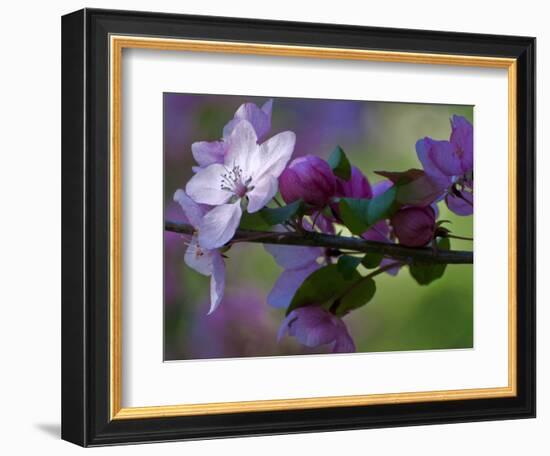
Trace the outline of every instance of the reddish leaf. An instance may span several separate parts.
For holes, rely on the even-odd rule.
[[[397,188],[397,194],[396,201],[403,205],[426,206],[432,203],[438,199],[443,195],[445,189],[445,185],[427,175],[423,170],[415,169],[410,169],[403,172],[395,172],[377,171],[376,173],[392,181]]]
[[[379,171],[375,171],[375,173],[381,176],[385,177],[397,185],[404,185],[409,183],[421,177],[425,174],[423,170],[417,169],[409,169],[409,170],[402,172]]]
[[[438,200],[443,195],[445,188],[435,180],[426,175],[424,175],[407,184],[398,186],[398,188],[396,200],[403,205],[422,206],[427,206]]]

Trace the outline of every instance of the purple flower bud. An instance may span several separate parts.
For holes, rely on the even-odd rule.
[[[292,161],[289,166],[285,169],[279,178],[279,189],[284,200],[287,204],[295,201],[301,199],[306,203],[315,207],[320,208],[324,207],[335,193],[336,179],[328,163],[318,157],[311,155],[306,155]]]
[[[357,168],[354,165],[351,169],[351,176],[348,182],[340,178],[337,178],[336,185],[336,196],[354,198],[360,198],[371,199],[373,195],[373,191],[367,177]]]
[[[401,244],[411,247],[420,247],[429,243],[433,238],[436,226],[435,221],[435,212],[431,206],[425,207],[407,207],[400,210],[392,217],[391,222],[396,236]]]

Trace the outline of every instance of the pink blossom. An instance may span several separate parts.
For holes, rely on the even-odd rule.
[[[281,325],[278,335],[279,342],[286,334],[296,338],[299,342],[308,347],[316,347],[321,345],[332,344],[332,353],[346,353],[355,352],[356,348],[354,342],[349,333],[346,326],[342,320],[319,306],[312,305],[298,308],[290,312]]]
[[[232,120],[224,126],[222,139],[217,141],[201,141],[193,143],[191,147],[193,156],[199,166],[194,168],[195,171],[215,163],[223,164],[228,147],[228,139],[238,123],[243,120],[249,121],[256,133],[259,142],[264,141],[271,127],[272,105],[274,100],[268,100],[260,109],[255,103],[245,103],[238,108]]]
[[[451,119],[451,134],[449,140],[434,140],[428,137],[419,140],[416,144],[417,155],[422,164],[426,174],[440,185],[449,209],[459,215],[469,215],[473,213],[473,181],[472,177],[473,169],[473,126],[468,120],[461,116],[454,115]]]
[[[306,278],[322,266],[317,259],[324,257],[324,249],[317,247],[308,247],[276,245],[266,244],[264,247],[273,257],[278,265],[284,269],[275,283],[267,298],[267,302],[272,306],[278,308],[287,308],[290,304],[296,292]]]
[[[228,147],[223,164],[215,163],[199,170],[186,185],[186,193],[197,203],[216,206],[205,215],[199,227],[199,241],[202,246],[209,249],[220,247],[232,238],[240,222],[243,206],[250,214],[259,211],[274,197],[278,189],[278,178],[284,169],[293,152],[295,141],[295,133],[288,131],[279,133],[263,143],[258,145],[256,131],[248,121],[242,120],[233,129],[227,141]]]
[[[203,275],[211,277],[210,290],[210,309],[208,313],[210,314],[216,310],[220,304],[223,297],[225,285],[225,265],[221,253],[216,249],[208,249],[201,246],[196,230],[188,242],[187,249],[184,258],[185,263],[193,269]],[[207,209],[197,204],[187,196],[183,190],[177,190],[174,195],[174,199],[181,207],[189,223],[197,230],[204,218]]]

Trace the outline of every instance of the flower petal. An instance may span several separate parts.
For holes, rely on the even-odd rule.
[[[251,177],[251,172],[249,162],[254,154],[260,149],[257,143],[257,136],[252,125],[247,120],[242,120],[236,125],[231,134],[227,139],[228,147],[225,156],[225,166],[230,169],[239,167],[244,177]]]
[[[191,240],[184,255],[184,261],[188,266],[201,274],[206,276],[210,276],[212,272],[212,253],[208,250],[201,248],[199,244],[198,237],[194,235]]]
[[[450,185],[450,177],[461,174],[461,165],[460,161],[456,155],[456,147],[448,141],[437,141],[427,137],[416,142],[416,147],[417,155],[423,166],[425,173],[434,178],[440,180],[444,186]]]
[[[389,238],[390,233],[390,229],[388,224],[386,220],[381,220],[376,223],[367,231],[362,234],[361,237],[366,240],[372,241],[389,243],[391,242]]]
[[[310,263],[308,266],[300,269],[293,269],[283,271],[275,283],[271,291],[267,297],[268,304],[276,308],[287,308],[290,304],[296,292],[306,278],[312,273],[320,267],[320,265],[316,263]]]
[[[289,323],[289,327],[288,334],[296,337],[300,343],[309,347],[315,347],[333,342],[337,337],[339,332],[335,322],[336,317],[332,316],[329,312],[318,306],[304,306],[293,311],[297,317],[295,321]]]
[[[340,178],[337,179],[336,191],[336,195],[353,198],[362,198],[371,199],[373,196],[373,190],[367,177],[356,167],[352,165],[350,179],[346,181]]]
[[[328,234],[335,234],[334,221],[332,218],[327,216],[321,212],[317,212],[311,215],[313,221],[315,219],[315,226],[321,230],[321,232]]]
[[[337,337],[334,345],[332,351],[334,353],[355,353],[356,349],[354,342],[352,338],[344,328],[344,331],[339,333]]]
[[[281,341],[289,330],[290,328],[290,324],[295,321],[297,318],[293,310],[283,321],[280,326],[277,335],[277,343],[280,343]]]
[[[203,141],[193,143],[191,147],[193,156],[200,167],[206,167],[212,164],[217,163],[224,164],[224,157],[227,146],[223,141],[215,141],[211,142]]]
[[[225,204],[215,207],[205,215],[199,229],[199,242],[201,246],[208,249],[212,249],[220,247],[232,239],[240,222],[242,212],[239,199],[234,204]]]
[[[473,214],[473,193],[464,190],[459,192],[460,196],[450,193],[446,196],[445,200],[448,207],[451,211],[458,215],[467,216]]]
[[[450,142],[456,146],[460,154],[461,170],[461,174],[465,174],[473,170],[473,126],[468,120],[461,116],[453,115],[451,122],[452,132],[450,138]]]
[[[278,341],[282,340],[285,334],[296,337],[300,343],[309,347],[315,347],[335,342],[331,350],[336,353],[347,353],[356,351],[354,342],[347,330],[345,323],[340,319],[319,306],[312,305],[299,308],[294,310],[286,317],[281,326],[278,333]]]
[[[270,175],[266,175],[261,179],[254,182],[252,190],[247,191],[248,202],[247,211],[251,213],[257,212],[269,203],[276,194],[278,189],[278,180]]]
[[[244,120],[248,121],[253,127],[260,142],[267,134],[271,127],[271,114],[272,100],[266,102],[260,109],[255,103],[245,103],[239,107],[235,114],[233,119],[224,127],[223,134],[224,138],[229,137],[237,124],[241,121]]]
[[[394,267],[385,271],[388,274],[392,276],[396,276],[399,272],[402,266],[403,265],[398,265]],[[384,258],[380,263],[379,267],[384,267],[390,265],[390,264],[395,263],[395,259],[391,258]]]
[[[381,181],[373,185],[372,190],[373,197],[376,197],[384,193],[394,185],[393,182],[388,179]]]
[[[187,219],[191,225],[195,228],[199,226],[202,221],[203,215],[204,217],[205,210],[195,202],[182,190],[178,189],[175,193],[173,198],[175,202],[179,203]]]
[[[225,265],[221,254],[217,250],[212,252],[212,272],[210,286],[211,302],[210,309],[208,313],[209,315],[215,311],[220,304],[223,297],[225,285]]]
[[[262,105],[261,110],[265,113],[269,120],[270,123],[271,121],[272,113],[272,109],[273,101],[274,100],[270,99]]]
[[[287,246],[285,245],[264,244],[264,248],[271,254],[278,265],[285,269],[300,269],[306,267],[312,263],[316,263],[316,259],[323,255],[323,249],[319,247]]]
[[[317,324],[319,325],[309,327],[301,326],[297,327],[297,329],[295,337],[304,345],[308,347],[316,347],[330,343],[335,340],[336,334],[334,326],[330,324]]]
[[[231,192],[222,189],[222,175],[227,172],[223,164],[213,164],[198,171],[188,182],[185,190],[188,196],[198,203],[214,205],[226,204],[233,194]]]
[[[255,153],[250,162],[250,174],[254,180],[260,179],[267,174],[277,179],[283,171],[291,157],[295,146],[296,136],[292,131],[285,131],[272,137],[261,145],[259,151]]]

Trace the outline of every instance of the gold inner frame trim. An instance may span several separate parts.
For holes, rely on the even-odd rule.
[[[338,48],[264,44],[237,42],[193,40],[111,35],[110,41],[110,269],[110,419],[131,419],[285,410],[437,401],[510,397],[517,395],[517,300],[516,277],[517,258],[516,199],[517,168],[516,164],[517,146],[516,136],[517,104],[517,59],[476,56],[399,52]],[[506,387],[341,396],[178,405],[137,407],[122,407],[122,211],[122,146],[121,142],[122,112],[122,51],[127,48],[178,51],[279,56],[305,58],[350,60],[495,68],[508,69],[508,177],[509,183],[508,206],[509,213],[508,240],[508,383]]]

